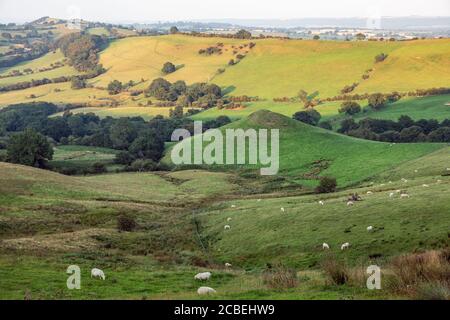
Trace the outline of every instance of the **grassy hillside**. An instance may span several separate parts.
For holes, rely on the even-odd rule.
[[[353,116],[356,121],[367,117],[382,119],[396,120],[402,115],[409,115],[413,120],[426,119],[435,119],[439,121],[450,118],[450,107],[446,104],[450,102],[450,95],[435,96],[414,98],[404,98],[378,111],[374,111],[369,108],[366,100],[358,102],[365,111]],[[256,111],[263,109],[282,114],[290,118],[296,112],[304,110],[303,105],[299,103],[276,103],[267,99],[267,101],[251,102],[247,107],[239,109],[222,109],[212,108],[191,117],[196,120],[207,120],[214,119],[221,115],[225,115],[233,119],[239,119],[247,116]],[[342,104],[341,100],[336,102],[326,102],[314,108],[321,113],[322,120],[330,120],[336,123],[341,121],[348,116],[339,114],[339,110]]]
[[[404,91],[434,87],[447,86],[450,82],[449,39],[442,39],[396,42],[352,42],[267,39],[253,40],[257,45],[252,49],[238,47],[251,41],[245,40],[194,37],[180,35],[133,37],[113,41],[100,55],[100,61],[107,69],[106,73],[88,82],[95,87],[79,90],[72,90],[69,84],[52,84],[24,90],[0,93],[0,105],[32,101],[31,95],[35,95],[39,100],[61,103],[88,103],[96,107],[107,107],[109,102],[119,103],[119,108],[145,106],[149,99],[141,95],[132,98],[128,92],[111,97],[104,89],[111,80],[119,80],[125,83],[131,80],[136,83],[132,90],[145,89],[154,78],[163,77],[171,81],[184,80],[188,83],[210,81],[219,84],[227,94],[257,96],[267,99],[242,110],[211,110],[197,117],[210,118],[222,113],[237,118],[263,108],[288,115],[299,108],[294,104],[273,104],[272,97],[296,96],[300,88],[309,92],[318,91],[321,98],[337,95],[344,86],[360,82],[354,93]],[[0,83],[13,83],[35,77],[74,74],[72,69],[65,67],[33,75],[1,79]],[[61,59],[59,52],[23,64],[31,67],[46,65]],[[198,54],[199,50],[216,45],[220,42],[224,44],[223,53],[207,56]],[[148,117],[160,112],[156,110],[123,109],[124,113],[140,114]],[[161,71],[162,65],[169,60],[179,69],[171,74],[164,76]],[[239,53],[247,56],[235,66],[228,66],[228,61]],[[374,57],[382,52],[390,55],[384,62],[375,64]],[[333,103],[321,107],[331,113],[337,111],[337,104]],[[367,69],[373,69],[368,80],[361,80],[362,76]],[[114,110],[108,109],[101,112],[115,114]],[[224,69],[225,73],[217,74],[218,69]],[[63,90],[56,93],[55,89]]]
[[[0,75],[4,75],[8,74],[13,70],[18,70],[22,72],[26,69],[32,69],[34,73],[19,76],[11,77],[4,78],[0,79],[0,86],[18,83],[27,81],[31,81],[33,79],[37,80],[45,78],[51,79],[63,76],[69,76],[79,74],[74,68],[68,65],[62,53],[58,49],[58,51],[48,53],[45,55],[37,59],[20,63],[12,67],[0,69]],[[66,64],[63,66],[52,70],[44,71],[40,72],[38,69],[49,68],[56,62],[63,62]]]
[[[377,257],[377,264],[382,266],[387,257],[406,252],[428,248],[442,247],[449,244],[448,235],[450,202],[446,194],[450,191],[450,178],[430,175],[413,177],[406,183],[393,179],[391,184],[380,177],[380,183],[364,188],[349,190],[337,194],[281,198],[236,200],[222,203],[197,215],[204,231],[203,236],[211,251],[218,260],[245,267],[255,266],[264,267],[266,263],[275,263],[280,261],[300,268],[317,267],[324,254],[321,246],[324,241],[330,245],[331,252],[353,264],[362,264]],[[428,160],[438,156],[443,161],[448,158],[450,150],[446,148],[446,153],[438,153],[415,160],[414,168],[434,168],[435,163],[429,164]],[[363,201],[357,203],[352,207],[347,207],[346,200],[349,192],[357,192],[362,195]],[[393,199],[388,196],[398,188],[410,193],[411,199],[401,199],[397,193]],[[351,250],[342,252],[339,245],[348,241],[351,245]],[[375,232],[371,233],[366,230],[369,225],[374,226]],[[232,229],[224,231],[224,224],[229,224]],[[319,199],[325,202],[324,207],[318,204]],[[280,207],[285,208],[285,213],[281,212]],[[393,175],[396,179],[402,175]],[[365,194],[370,190],[372,195]],[[422,187],[426,183],[430,187]],[[233,220],[227,222],[228,217]],[[415,174],[412,170],[409,175]]]
[[[53,159],[49,163],[52,168],[59,169],[63,168],[70,169],[83,169],[89,168],[96,163],[102,163],[110,170],[115,168],[114,161],[117,150],[95,147],[89,147],[73,145],[62,145],[54,148],[54,154]]]
[[[321,128],[313,127],[278,114],[264,110],[260,110],[243,119],[226,126],[225,128],[240,128],[244,129],[253,128],[280,128],[280,169],[279,174],[295,181],[309,184],[314,183],[306,180],[306,176],[318,174],[322,176],[331,176],[336,177],[340,186],[352,184],[364,180],[406,161],[417,158],[443,147],[445,145],[428,143],[414,144],[391,144],[358,139],[338,134]],[[226,170],[237,169],[234,165],[221,167]],[[165,161],[170,162],[170,153],[166,154]],[[186,140],[180,143],[186,143],[191,140]],[[249,169],[253,166],[244,166]]]
[[[168,81],[184,80],[188,83],[207,82],[213,78],[219,68],[223,68],[233,56],[231,46],[250,42],[229,39],[189,37],[176,35],[171,36],[149,37],[136,37],[123,39],[115,41],[100,55],[100,61],[108,70],[107,74],[102,75],[95,80],[96,84],[106,86],[111,80],[119,80],[123,82],[146,80],[147,87],[153,79],[164,76],[161,70],[164,63],[170,61],[179,68],[175,73],[165,76]],[[223,54],[219,55],[204,56],[197,53],[201,49],[205,49],[210,46],[215,46],[219,41],[225,44]]]
[[[22,299],[26,292],[34,299],[114,299],[119,298],[142,299],[197,299],[196,290],[200,284],[192,279],[198,271],[213,270],[213,278],[207,283],[219,291],[213,298],[236,299],[300,299],[393,298],[383,290],[375,292],[356,286],[329,286],[317,265],[325,255],[319,246],[325,241],[330,244],[332,253],[354,265],[366,265],[374,262],[384,268],[390,256],[410,251],[448,246],[448,221],[450,178],[436,175],[435,168],[445,165],[449,150],[446,148],[403,165],[391,171],[403,170],[409,180],[406,184],[388,175],[374,178],[375,185],[329,195],[286,197],[281,194],[243,197],[234,175],[193,170],[159,174],[137,173],[113,174],[78,178],[65,176],[29,167],[0,163],[0,235],[0,299]],[[260,270],[268,263],[281,262],[297,269],[301,284],[293,289],[273,290],[262,281]],[[65,269],[72,264],[80,265],[82,272],[82,290],[65,290]],[[133,215],[140,227],[132,232],[117,232],[116,217],[124,213]],[[349,192],[359,192],[365,200],[350,208],[344,203]],[[89,269],[100,266],[108,277],[104,282],[89,278]],[[388,193],[396,189],[405,190],[411,195],[410,199],[389,198]],[[352,245],[349,251],[340,252],[339,244],[349,241]],[[233,264],[233,270],[226,270],[221,267],[226,261]],[[369,224],[375,226],[375,232],[367,233],[366,228]],[[205,259],[215,262],[205,269]],[[224,224],[231,224],[231,230],[223,231]],[[420,175],[416,175],[412,168],[419,168]],[[319,199],[325,201],[324,207],[318,204]],[[374,195],[365,195],[368,190],[374,191]],[[428,188],[421,187],[423,183],[429,184]]]

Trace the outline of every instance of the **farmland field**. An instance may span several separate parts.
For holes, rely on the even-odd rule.
[[[247,299],[332,300],[385,299],[450,299],[449,274],[450,216],[450,40],[433,27],[417,36],[416,31],[303,28],[239,30],[239,25],[185,21],[173,26],[165,22],[122,25],[82,20],[74,21],[45,17],[26,24],[0,24],[0,57],[5,67],[0,69],[0,299],[47,300],[146,299]],[[380,266],[382,286],[380,290],[367,290],[367,266]],[[81,290],[69,290],[67,267],[73,265],[81,268]],[[203,285],[216,289],[214,294],[203,296],[196,290]],[[178,163],[171,152],[183,148],[184,163]],[[98,267],[106,274],[103,280],[92,277],[91,270]],[[202,282],[194,278],[195,274],[211,271],[211,278]],[[351,110],[341,111],[344,102],[357,102]],[[225,134],[243,135],[240,145]],[[259,170],[273,165],[274,170],[266,175]],[[298,40],[283,36],[297,32]],[[230,159],[220,151],[234,151]],[[202,121],[203,131],[197,131],[197,121]],[[29,52],[43,54],[34,60]]]

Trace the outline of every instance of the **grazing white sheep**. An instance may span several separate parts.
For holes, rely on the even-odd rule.
[[[402,191],[399,189],[394,192],[399,193]]]
[[[236,205],[231,205],[231,208],[236,208]]]
[[[403,181],[401,182],[407,183],[408,181],[408,180],[404,178],[400,179]]]
[[[354,204],[354,202],[352,201],[348,201],[347,204],[347,206],[353,206]]]
[[[380,184],[381,187],[385,186],[385,184]]]
[[[406,193],[402,193],[400,196],[400,198],[410,198],[410,195]]]
[[[417,168],[416,170],[414,170],[415,173],[419,173],[418,172]]]
[[[421,186],[425,187],[429,187],[429,185],[428,184],[424,184]]]
[[[447,171],[450,171],[450,168],[446,168]]]
[[[231,268],[232,266],[233,265],[229,263],[225,263],[225,267],[227,268]]]
[[[441,183],[443,181],[439,179],[438,178],[437,183]]]
[[[97,268],[93,268],[91,271],[91,278],[100,278],[104,280],[105,280],[105,275],[103,271]]]
[[[210,273],[212,272],[202,272],[204,273],[199,273],[194,276],[194,279],[197,280],[209,280],[212,274]]]
[[[324,205],[324,201],[319,201],[319,204],[323,206]]]
[[[341,245],[341,250],[344,250],[349,248],[350,246],[351,245],[347,242],[348,243],[345,243]]]
[[[367,193],[365,194],[370,195],[374,193],[371,191],[367,191]]]
[[[389,195],[390,198],[393,198],[395,195],[392,191]]]
[[[285,210],[284,207],[281,207],[281,212],[283,212],[284,214]]]
[[[328,244],[327,243],[323,243],[322,247],[324,251],[325,250],[329,250],[330,248]]]
[[[229,222],[233,220],[231,219],[233,218],[229,217],[227,218],[227,222]]]
[[[262,199],[258,199],[257,202],[260,202],[261,200]]]
[[[198,287],[197,293],[200,295],[207,295],[216,293],[216,290],[212,289],[214,288],[206,287],[200,287],[199,289]]]
[[[392,184],[394,182],[390,181],[389,180],[389,184]]]
[[[374,227],[372,226],[368,226],[367,229],[368,232],[370,232],[374,230]]]
[[[224,228],[224,230],[230,230],[231,228],[231,226],[229,225],[225,225]]]

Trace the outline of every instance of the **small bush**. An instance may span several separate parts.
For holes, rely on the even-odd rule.
[[[336,178],[330,177],[322,177],[320,180],[319,186],[316,188],[316,192],[319,193],[331,193],[336,191],[337,183]]]
[[[345,263],[337,260],[334,256],[328,256],[321,264],[322,270],[331,282],[332,284],[337,285],[344,285],[349,281],[350,275],[349,269]]]
[[[288,268],[281,264],[279,264],[267,270],[263,273],[263,281],[268,287],[279,290],[293,288],[298,285],[298,280],[296,272],[294,269]]]
[[[163,66],[162,71],[164,74],[168,74],[172,73],[176,71],[176,68],[174,64],[170,62],[166,62]]]
[[[125,231],[130,232],[134,230],[137,226],[137,225],[133,217],[123,214],[117,218],[117,227],[119,231]]]

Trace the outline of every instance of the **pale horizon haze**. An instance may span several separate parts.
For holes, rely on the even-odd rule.
[[[326,0],[303,1],[287,0],[268,1],[248,0],[207,1],[203,0],[160,0],[146,1],[130,0],[126,1],[112,0],[0,0],[0,22],[14,22],[18,23],[29,22],[44,16],[66,19],[72,19],[75,11],[82,20],[118,23],[134,22],[139,23],[162,21],[212,20],[225,19],[275,19],[330,18],[369,17],[374,15],[398,17],[411,16],[450,16],[450,0],[432,0],[426,2],[422,0],[401,0],[397,1],[379,0],[342,0],[338,1]]]

